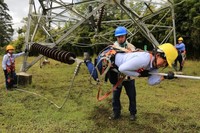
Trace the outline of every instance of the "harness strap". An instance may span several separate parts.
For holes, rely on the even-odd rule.
[[[106,98],[115,90],[116,90],[117,87],[122,83],[125,78],[125,76],[121,76],[123,77],[119,78],[118,82],[114,85],[112,89],[106,93],[104,95],[100,96],[101,95],[101,91],[102,91],[101,85],[99,85],[97,96],[97,100],[100,101],[101,101]]]
[[[106,98],[115,90],[116,90],[117,87],[122,83],[126,76],[123,76],[119,78],[118,82],[114,85],[112,89],[106,93],[104,95],[100,96],[102,91],[102,85],[101,82],[102,84],[101,80],[99,86],[98,84],[99,88],[98,86],[97,100],[100,101]],[[114,50],[111,50],[106,53],[104,54],[107,56],[114,55],[118,52]],[[144,68],[141,68],[136,71],[139,73],[145,70]],[[103,68],[102,70],[103,74],[105,72],[105,68]],[[150,54],[150,60],[152,60],[152,54]],[[101,75],[99,74],[98,74],[99,76]]]
[[[15,70],[15,62],[12,62],[11,56],[9,57],[11,65],[7,65],[6,63],[6,68],[8,77],[7,78],[7,82],[10,84],[13,79],[13,75],[12,74]]]
[[[15,71],[15,62],[12,62],[11,56],[9,57],[11,65],[7,65],[6,63],[6,69],[9,71],[7,72],[11,71]]]

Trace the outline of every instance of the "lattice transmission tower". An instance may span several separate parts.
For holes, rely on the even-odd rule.
[[[174,6],[175,6],[173,0],[29,0],[29,9],[27,25],[27,29],[25,37],[25,45],[30,48],[32,44],[37,43],[47,46],[51,48],[58,46],[64,41],[77,45],[77,46],[82,45],[86,46],[91,44],[79,44],[74,42],[76,35],[74,31],[80,28],[84,24],[88,24],[94,32],[93,36],[85,36],[89,38],[96,39],[96,43],[112,43],[111,37],[113,36],[114,28],[111,31],[101,30],[106,26],[116,27],[120,25],[125,26],[128,30],[128,40],[132,40],[135,36],[139,34],[147,40],[151,44],[156,47],[160,44],[164,43],[168,41],[172,38],[174,44],[176,44],[176,40]],[[43,57],[43,55],[40,55],[30,62],[28,62],[28,55],[26,55],[23,61],[23,65],[21,71],[26,71]],[[36,36],[40,30],[45,36],[38,39]],[[158,33],[159,31],[159,36],[155,37],[154,33]]]

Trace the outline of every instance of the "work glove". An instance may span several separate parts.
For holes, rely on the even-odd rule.
[[[174,72],[170,71],[166,74],[168,75],[163,77],[166,79],[173,79],[174,77]]]
[[[140,76],[138,77],[146,77],[150,76],[149,71],[150,70],[144,70],[140,72]]]

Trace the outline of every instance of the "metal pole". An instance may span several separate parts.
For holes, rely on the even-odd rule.
[[[173,35],[174,39],[174,45],[176,45],[176,34],[175,23],[175,19],[174,6],[174,1],[172,0],[171,3],[172,17],[173,29],[173,33],[174,37]]]
[[[200,80],[200,76],[195,76],[181,75],[175,74],[174,77],[181,78],[191,79],[195,79]],[[169,74],[163,73],[152,73],[150,72],[149,74],[163,76],[167,76]]]
[[[140,30],[140,31],[145,38],[150,42],[151,42],[154,47],[156,47],[160,44],[158,42],[150,31],[144,23],[145,22],[140,21],[138,17],[139,17],[138,14],[129,9],[124,3],[124,1],[120,1],[120,2],[116,0],[113,1],[121,8],[121,9],[125,11],[125,12],[138,27]],[[137,17],[137,21],[136,19]]]
[[[34,0],[29,0],[29,11],[27,25],[27,29],[25,37],[25,47],[28,48],[29,47],[29,43],[28,45],[29,42],[30,32],[31,23],[31,19],[32,7],[33,9],[32,5],[34,4]],[[27,64],[27,62],[28,54],[25,54],[24,57],[22,66],[20,70],[20,71],[25,72],[25,68]]]
[[[68,35],[72,32],[84,22],[88,19],[96,12],[100,9],[106,4],[103,3],[101,4],[94,10],[85,17],[87,19],[83,19],[80,21],[70,29],[63,35],[57,40],[56,41],[55,43],[57,44],[64,40]]]

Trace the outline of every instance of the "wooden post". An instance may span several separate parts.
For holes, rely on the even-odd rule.
[[[16,74],[17,76],[18,85],[23,85],[24,86],[32,83],[32,75],[29,74],[24,72],[20,72]]]

